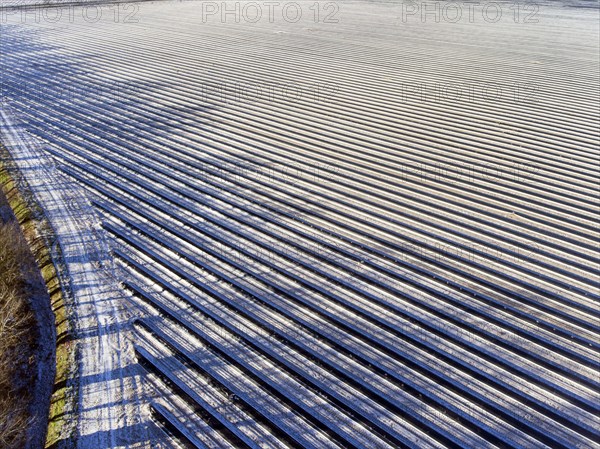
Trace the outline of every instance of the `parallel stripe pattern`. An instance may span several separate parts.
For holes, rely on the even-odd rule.
[[[252,23],[202,14],[202,2],[140,2],[137,21],[69,19],[28,23],[11,14],[2,26],[2,103],[42,142],[61,170],[86,190],[108,236],[135,319],[137,362],[144,368],[152,416],[177,445],[195,448],[414,448],[599,447],[599,283],[599,81],[598,12],[584,2],[540,4],[536,23],[516,22],[509,4],[501,3],[505,17],[495,23],[481,19],[477,8],[473,20],[454,23],[402,16],[400,3],[364,0],[337,4],[336,22],[314,17],[314,4],[299,2],[305,16],[295,24],[278,16]]]

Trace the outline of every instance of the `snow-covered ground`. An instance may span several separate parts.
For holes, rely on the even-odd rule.
[[[2,137],[54,224],[71,278],[73,315],[78,326],[81,421],[76,424],[79,448],[176,447],[177,441],[196,447],[343,447],[366,448],[403,447],[597,447],[598,407],[598,208],[599,80],[598,11],[584,2],[464,7],[460,18],[448,4],[365,1],[282,4],[167,1],[124,4],[2,11],[1,57]]]

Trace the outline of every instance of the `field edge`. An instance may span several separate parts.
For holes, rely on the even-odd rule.
[[[50,298],[50,306],[54,315],[56,342],[55,350],[54,381],[52,386],[44,448],[49,449],[71,449],[75,447],[75,433],[77,418],[75,414],[77,399],[77,349],[75,344],[74,331],[65,297],[68,286],[63,285],[65,266],[60,248],[53,229],[40,206],[13,161],[10,153],[6,147],[0,143],[0,186],[21,228],[40,271]]]

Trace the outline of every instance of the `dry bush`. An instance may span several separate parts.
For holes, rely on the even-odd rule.
[[[18,226],[13,224],[0,224],[0,448],[21,448],[24,444],[25,432],[30,422],[30,418],[27,406],[29,401],[27,377],[33,330],[35,321],[28,302],[27,287],[27,273],[23,269],[23,262],[28,255],[29,248]]]

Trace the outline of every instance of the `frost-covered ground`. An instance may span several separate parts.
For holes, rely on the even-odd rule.
[[[594,432],[598,425],[598,89],[598,11],[591,3],[491,4],[454,9],[446,3],[353,2],[246,3],[168,1],[3,10],[1,39],[2,137],[55,225],[70,273],[80,352],[80,421],[76,423],[79,448],[176,447],[176,440],[197,447],[350,447],[361,448],[406,447],[598,447]]]

